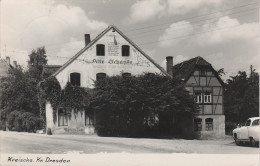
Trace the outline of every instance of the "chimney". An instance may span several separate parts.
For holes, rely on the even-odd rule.
[[[172,72],[173,68],[173,57],[171,56],[167,56],[166,59],[166,69],[168,74],[172,76],[173,74],[173,70]]]
[[[6,59],[7,64],[10,65],[10,57],[7,56]]]
[[[17,68],[17,61],[13,61],[13,64],[14,68]]]
[[[85,34],[85,46],[86,46],[91,42],[90,39],[90,34]]]

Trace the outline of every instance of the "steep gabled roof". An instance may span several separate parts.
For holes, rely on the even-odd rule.
[[[89,48],[94,44],[103,36],[110,30],[113,28],[116,32],[117,32],[127,41],[136,49],[140,52],[153,64],[159,69],[161,70],[161,72],[168,76],[173,77],[167,73],[166,70],[165,70],[159,65],[150,57],[144,52],[133,42],[125,35],[115,26],[113,25],[111,25],[102,32],[86,46],[77,53],[70,59],[57,71],[52,75],[55,76],[58,74],[70,64],[76,59]]]
[[[172,71],[173,69],[173,77],[179,77],[185,81],[186,82],[193,73],[196,67],[206,67],[210,68],[216,77],[223,86],[224,86],[224,83],[212,66],[211,64],[201,57],[199,56],[197,57],[196,57],[178,64],[174,65]]]

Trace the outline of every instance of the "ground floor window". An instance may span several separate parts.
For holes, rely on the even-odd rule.
[[[204,121],[206,122],[206,130],[208,131],[212,131],[213,129],[213,119],[212,118],[208,118]]]
[[[202,129],[202,122],[201,124],[202,120],[203,119],[197,118],[195,119],[194,120],[194,131],[201,131]]]
[[[68,116],[67,112],[63,109],[59,109],[58,112],[58,126],[68,126]]]
[[[85,125],[94,125],[94,113],[92,112],[86,111],[85,114]]]

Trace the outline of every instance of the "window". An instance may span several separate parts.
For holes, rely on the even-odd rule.
[[[122,73],[122,76],[125,77],[130,77],[131,75],[131,73]]]
[[[249,121],[248,119],[245,125],[246,126],[250,126],[251,122],[250,118]]]
[[[94,113],[92,112],[87,112],[86,110],[85,115],[85,125],[94,125]]]
[[[130,48],[129,50],[130,47],[127,45],[122,45],[122,56],[129,56],[130,54],[130,50],[129,52]]]
[[[201,69],[200,72],[200,76],[206,76],[206,70],[205,69]]]
[[[213,119],[212,118],[208,118],[204,121],[206,121],[206,130],[208,131],[212,131],[213,129]]]
[[[211,96],[212,96],[210,92],[205,92],[204,95],[204,103],[211,103]]]
[[[68,126],[68,116],[67,112],[63,109],[59,109],[58,112],[58,126]]]
[[[96,47],[96,55],[99,56],[105,56],[105,45],[101,44],[97,44]]]
[[[202,93],[200,92],[195,92],[195,99],[196,103],[202,103]]]
[[[106,74],[104,73],[97,73],[96,76],[96,80],[100,80],[105,78],[106,76]]]
[[[80,81],[81,83],[80,78],[80,73],[71,73],[70,76],[70,83],[74,86],[80,86]]]
[[[252,124],[252,126],[256,126],[259,125],[259,119],[255,120],[254,120]]]
[[[202,123],[201,125],[202,119],[197,118],[195,119],[194,120],[194,131],[201,131],[202,129]]]

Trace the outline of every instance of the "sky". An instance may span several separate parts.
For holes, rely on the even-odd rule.
[[[260,58],[259,47],[260,36],[259,15],[259,2],[255,0],[156,0],[36,0],[0,0],[0,55],[3,60],[7,56],[26,68],[29,54],[34,49],[45,46],[49,65],[62,65],[71,57],[84,47],[84,34],[90,34],[92,40],[106,28],[111,24],[115,25],[127,36],[159,64],[164,67],[166,66],[165,58],[168,56],[173,56],[174,64],[199,56],[211,63],[215,70],[223,68],[226,74],[222,79],[226,79],[230,76],[235,75],[240,71],[245,71],[249,72],[250,65],[253,65],[256,71],[260,72],[259,56]]]

